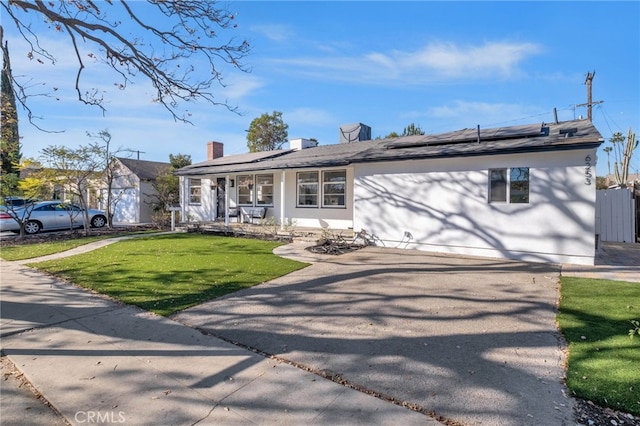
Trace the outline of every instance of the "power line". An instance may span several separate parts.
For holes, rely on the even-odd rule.
[[[133,153],[137,153],[137,160],[140,160],[140,154],[144,154],[147,153],[139,150],[126,149],[122,151],[124,151]]]
[[[598,109],[601,113],[604,120],[609,130],[613,135],[614,131],[611,127],[610,121],[618,130],[618,131],[622,132],[622,129],[605,110],[605,108],[601,106]]]

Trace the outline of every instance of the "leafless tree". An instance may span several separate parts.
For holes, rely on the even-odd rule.
[[[108,130],[104,129],[95,134],[87,131],[87,136],[96,140],[102,144],[102,149],[104,154],[105,168],[101,178],[105,190],[100,194],[100,198],[105,207],[107,218],[107,224],[109,228],[113,228],[113,218],[117,205],[122,200],[122,194],[113,194],[113,187],[114,183],[121,175],[121,168],[116,158],[117,154],[125,149],[121,147],[114,150],[111,146],[112,136]]]
[[[78,204],[80,208],[76,215],[80,214],[84,215],[84,233],[88,235],[90,225],[88,212],[89,206],[89,194],[91,189],[100,178],[106,166],[105,148],[96,142],[88,145],[72,148],[51,145],[41,150],[43,169],[38,173],[41,180],[57,184],[70,194]],[[70,227],[73,219],[70,215]]]
[[[35,16],[46,23],[49,31],[66,34],[77,63],[77,72],[70,79],[80,102],[105,110],[104,93],[98,89],[83,86],[83,73],[87,72],[87,61],[98,61],[111,68],[115,73],[117,87],[124,89],[139,76],[145,77],[155,89],[154,101],[164,106],[177,121],[189,122],[189,113],[178,108],[182,103],[201,100],[236,111],[226,99],[221,100],[214,93],[214,86],[224,87],[222,71],[225,64],[244,72],[249,71],[241,62],[250,51],[249,42],[234,36],[233,31],[237,26],[234,14],[214,1],[188,0],[169,1],[151,0],[144,1],[108,0],[103,1],[81,0],[49,1],[35,0],[5,0],[0,3],[3,10],[3,25],[14,25],[31,49],[25,54],[31,59],[40,63],[56,63],[56,53],[46,49],[41,42],[49,35],[39,26],[31,25]],[[34,116],[28,106],[29,86],[14,79],[14,91],[19,102],[26,110],[31,122]]]

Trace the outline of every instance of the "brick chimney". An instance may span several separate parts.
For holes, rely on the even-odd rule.
[[[223,157],[223,153],[224,143],[212,141],[207,143],[207,160],[212,160],[218,158]]]

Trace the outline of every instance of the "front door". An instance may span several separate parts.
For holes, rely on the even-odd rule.
[[[217,219],[225,220],[226,204],[226,178],[217,178],[216,185],[217,190],[216,191],[216,215]]]

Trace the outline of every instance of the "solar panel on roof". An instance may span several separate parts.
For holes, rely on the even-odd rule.
[[[434,136],[426,136],[417,141],[413,140],[407,141],[402,140],[390,143],[385,146],[386,149],[398,149],[429,146],[439,146],[452,144],[476,142],[484,142],[522,138],[526,138],[547,135],[544,125],[533,125],[504,128],[495,128],[483,130],[463,129],[465,130]]]

